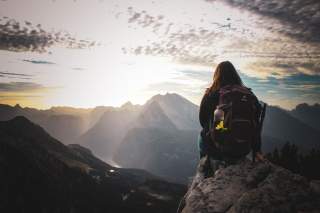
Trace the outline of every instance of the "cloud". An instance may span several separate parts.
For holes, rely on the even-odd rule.
[[[46,97],[51,93],[53,89],[57,89],[56,88],[44,86],[44,85],[32,82],[11,82],[3,83],[5,82],[0,82],[0,102],[3,104],[13,105],[18,104],[25,106],[40,108],[45,108],[47,107],[46,102]]]
[[[0,78],[18,79],[28,80],[32,78],[31,77],[34,75],[26,74],[19,73],[5,72],[0,72]]]
[[[128,22],[130,24],[137,24],[137,25],[142,27],[143,28],[150,28],[155,33],[157,33],[161,27],[165,23],[163,19],[164,19],[164,16],[162,15],[154,16],[149,14],[145,11],[134,11],[132,7],[128,7],[128,11],[127,11],[129,15]],[[170,31],[169,30],[167,25],[166,31]]]
[[[48,61],[40,60],[29,60],[25,59],[21,61],[32,63],[35,64],[40,64],[51,65],[55,65],[56,63]]]
[[[43,85],[35,83],[29,82],[10,82],[8,83],[0,83],[0,92],[21,92],[34,91],[44,89],[46,88]]]
[[[34,75],[26,74],[19,73],[5,72],[0,72],[0,74],[4,75],[13,76],[23,76],[30,77]]]
[[[85,48],[96,45],[96,43],[91,41],[85,40],[80,40],[75,38],[70,34],[66,32],[55,32],[53,31],[49,32],[43,29],[40,24],[34,25],[30,22],[21,23],[13,19],[9,19],[8,17],[3,17],[0,20],[0,50],[17,51],[17,52],[24,51],[46,52],[48,48],[54,45],[59,44],[63,45],[68,48]]]
[[[314,76],[320,75],[320,63],[318,62],[314,62],[314,63],[296,60],[297,61],[275,61],[257,60],[257,61],[249,63],[244,66],[243,71],[252,76],[256,76],[260,78],[274,77],[274,78],[278,79],[282,79],[300,74],[311,75],[311,76],[316,75]]]
[[[1,95],[0,93],[0,99],[10,99],[25,98],[38,98],[43,96],[37,95]]]
[[[129,13],[128,23],[147,30],[158,38],[143,45],[122,48],[125,54],[158,56],[171,58],[175,63],[199,65],[211,67],[224,60],[230,60],[239,64],[237,68],[248,74],[262,78],[270,76],[276,76],[282,78],[299,73],[312,75],[320,73],[320,51],[320,41],[314,31],[319,29],[320,24],[316,25],[320,19],[320,14],[317,10],[310,8],[301,0],[295,2],[293,8],[290,7],[289,12],[285,12],[290,2],[285,0],[283,4],[260,0],[256,1],[250,0],[251,6],[245,1],[224,0],[224,4],[219,1],[211,1],[213,6],[212,13],[203,18],[199,19],[199,25],[175,22],[162,15],[151,15],[145,11],[139,12],[130,8]],[[311,6],[318,8],[319,3],[311,1]],[[300,17],[291,20],[292,14]],[[299,5],[304,12],[298,11]],[[158,30],[153,30],[156,25]],[[220,10],[225,12],[216,13]],[[312,18],[307,16],[312,14]]]
[[[71,69],[74,70],[81,71],[86,69],[84,68],[78,67],[75,67]]]
[[[240,73],[241,77],[244,82],[246,86],[252,88],[254,93],[257,94],[258,98],[264,100],[270,104],[279,105],[286,108],[292,108],[296,105],[303,102],[312,103],[320,102],[320,88],[319,84],[320,80],[320,75],[310,75],[298,73],[281,79],[278,79],[274,77],[268,77],[262,81],[260,78],[254,77],[249,76],[243,73]]]
[[[317,0],[311,0],[307,1],[303,0],[294,0],[296,1],[286,0],[279,1],[277,0],[271,0],[267,1],[263,0],[248,0],[244,1],[230,0],[225,0],[223,1],[234,7],[242,9],[251,11],[257,14],[280,20],[285,27],[279,29],[275,26],[270,25],[270,30],[274,30],[278,31],[302,41],[313,42],[320,42],[319,32],[320,20],[320,2]],[[215,0],[205,0],[208,2],[215,2]]]

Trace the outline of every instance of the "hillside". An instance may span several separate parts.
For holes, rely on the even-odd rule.
[[[86,109],[82,108],[64,107],[52,107],[46,110],[41,110],[33,108],[23,107],[17,105],[13,107],[8,105],[0,104],[0,121],[6,121],[12,119],[17,116],[23,116],[27,118],[33,122],[40,125],[50,134],[54,137],[58,139],[65,144],[74,143],[77,138],[79,137],[94,125],[104,112],[114,110],[114,107],[106,107],[102,106],[93,108]]]
[[[17,117],[11,120],[0,122],[0,145],[1,165],[0,169],[1,181],[0,185],[2,189],[1,196],[2,201],[0,206],[1,212],[129,212],[175,212],[179,198],[185,190],[183,186],[166,182],[141,170],[115,168],[94,157],[90,151],[78,145],[65,146],[45,132],[42,128],[23,117]]]
[[[157,102],[164,112],[171,120],[178,129],[185,130],[189,130],[200,129],[200,126],[198,120],[198,106],[192,103],[183,97],[175,93],[168,93],[164,95],[157,95],[153,96],[150,100],[149,99],[145,105],[146,106],[147,106],[153,102]]]
[[[176,182],[187,182],[189,177],[193,176],[198,158],[195,142],[197,138],[197,132],[190,130],[173,130],[169,131],[164,129],[150,128],[134,128],[129,131],[119,147],[113,158],[116,163],[126,168],[136,168],[143,169],[157,175]]]
[[[105,112],[92,128],[79,137],[76,141],[77,143],[89,148],[96,155],[108,162],[111,158],[117,147],[125,136],[129,128],[131,127],[130,124],[137,116],[138,111],[134,110],[130,110],[124,109],[126,110],[109,111]]]
[[[55,107],[48,110],[38,110],[29,108],[13,107],[5,105],[0,105],[0,119],[8,119],[17,114],[21,114],[44,127],[49,134],[59,139],[65,144],[76,143],[88,148],[97,156],[110,164],[124,167],[141,168],[175,181],[185,181],[193,174],[198,155],[197,146],[197,140],[199,129],[198,115],[199,107],[195,105],[180,95],[173,93],[168,93],[163,95],[156,95],[152,97],[143,105],[134,105],[128,102],[119,107],[106,107],[102,106],[91,109],[80,109],[65,107]],[[319,148],[320,131],[316,128],[318,123],[318,105],[309,106],[305,104],[301,104],[291,111],[286,110],[273,106],[268,106],[263,129],[262,140],[262,149],[264,153],[271,152],[276,148],[280,148],[288,141],[298,146],[300,151],[305,152],[313,148]],[[169,164],[177,165],[175,169],[163,167],[165,161]],[[126,155],[132,151],[124,146],[133,147],[130,161]],[[191,152],[187,154],[182,152],[186,146]],[[150,160],[149,164],[142,164],[139,162],[146,162]],[[190,166],[184,167],[186,161]],[[58,114],[60,113],[72,113],[70,114]],[[186,139],[184,134],[189,135]],[[171,147],[178,147],[177,149]]]
[[[320,104],[309,105],[305,103],[304,103],[297,105],[294,109],[290,111],[290,114],[294,117],[298,119],[302,122],[320,131]]]
[[[319,148],[320,146],[319,140],[320,136],[320,132],[290,115],[288,112],[278,107],[269,106],[267,108],[263,130],[263,134],[270,137],[274,138],[280,141],[289,141],[304,150],[308,150],[312,148]],[[268,140],[265,140],[264,143],[268,143]]]

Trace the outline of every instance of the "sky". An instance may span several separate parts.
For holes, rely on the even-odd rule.
[[[49,108],[53,106],[93,107],[103,105],[119,106],[128,101],[137,104],[142,104],[155,94],[178,93],[198,105],[206,88],[210,85],[216,64],[227,59],[232,62],[240,74],[246,86],[250,87],[260,100],[283,108],[290,109],[303,102],[311,104],[320,103],[320,2],[316,0],[275,1],[249,0],[245,1],[227,0],[152,0],[119,1],[107,0],[31,0],[26,1],[12,0],[0,0],[0,103],[40,108]]]

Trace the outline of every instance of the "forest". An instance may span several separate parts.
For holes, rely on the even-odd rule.
[[[320,149],[316,149],[314,148],[304,153],[300,152],[298,147],[296,145],[289,142],[287,142],[279,149],[276,148],[273,152],[265,154],[266,156],[271,162],[281,166],[295,173],[297,173],[310,179],[320,179],[320,171],[317,166],[320,165]]]

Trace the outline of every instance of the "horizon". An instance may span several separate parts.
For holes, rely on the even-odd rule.
[[[176,93],[170,93],[168,92],[164,94],[155,94],[148,99],[143,103],[133,103],[132,101],[128,100],[117,106],[107,105],[100,105],[89,107],[81,107],[69,105],[57,105],[51,106],[47,108],[41,108],[26,106],[20,105],[22,104],[17,103],[13,105],[9,104],[3,104],[8,106],[15,107],[28,108],[40,110],[49,110],[53,108],[60,108],[58,107],[64,108],[62,107],[77,109],[87,110],[91,110],[98,107],[109,107],[120,108],[124,105],[128,103],[129,103],[135,106],[137,105],[142,106],[144,105],[150,100],[156,96],[159,95],[163,96],[168,95],[177,95],[185,99],[191,103],[199,107],[199,105],[193,102],[180,94]],[[320,103],[316,103],[310,104],[303,102],[301,103],[299,103],[292,108],[285,108],[278,105],[269,105],[267,102],[268,106],[274,107],[278,107],[282,109],[287,110],[289,111],[294,109],[299,105],[303,104],[307,104],[309,106],[316,106],[320,104]],[[259,99],[259,101],[263,101],[261,100]]]
[[[216,1],[207,0],[199,1],[193,0],[189,1],[175,0],[168,3],[159,0],[149,1],[145,0],[133,1],[77,1],[33,0],[27,1],[9,0],[0,2],[0,64],[0,103],[43,109],[48,109],[53,106],[70,106],[80,108],[92,108],[96,106],[119,106],[128,101],[137,104],[143,104],[155,94],[178,93],[193,103],[199,105],[206,87],[210,85],[215,67],[220,61],[229,60],[234,64],[246,86],[250,87],[259,99],[272,105],[277,105],[285,109],[292,109],[300,103],[316,104],[320,102],[320,40],[318,36],[319,21],[316,9],[319,5],[315,2],[312,8],[300,0],[289,6],[290,0],[282,3],[257,1],[246,3],[237,3],[228,0]]]

